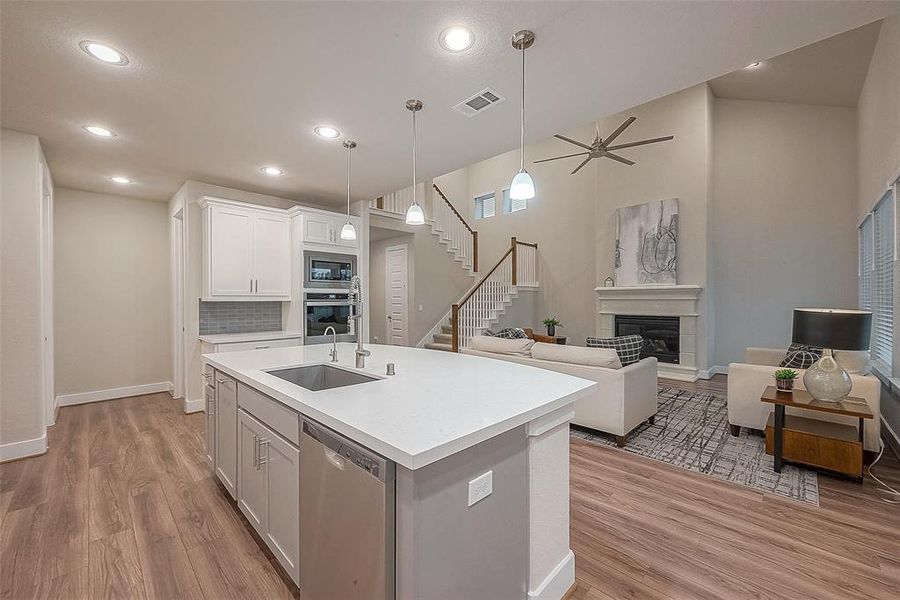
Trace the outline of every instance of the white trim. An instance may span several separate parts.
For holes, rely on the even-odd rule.
[[[47,451],[47,437],[46,432],[43,435],[37,438],[4,444],[0,445],[0,462],[4,462],[21,458],[43,454]]]
[[[172,277],[171,288],[172,296],[171,300],[173,359],[173,388],[171,392],[174,398],[185,397],[185,358],[184,294],[185,284],[184,269],[185,229],[184,210],[180,209],[170,218],[171,234],[171,256],[172,262],[171,269]]]
[[[538,437],[559,426],[571,422],[575,416],[575,412],[574,403],[560,408],[546,415],[528,423],[526,427],[526,437]]]
[[[67,406],[81,404],[98,401],[122,398],[164,392],[170,392],[173,384],[170,382],[160,382],[156,383],[146,384],[124,387],[70,394],[59,395],[55,398],[59,406]]]
[[[189,414],[199,412],[203,412],[205,409],[204,402],[204,398],[192,400],[184,399],[184,410],[185,414]]]
[[[568,592],[575,582],[575,556],[571,548],[568,553],[560,563],[553,569],[539,586],[534,590],[529,590],[528,595],[528,600],[562,600]]]
[[[715,365],[706,370],[702,370],[698,371],[698,377],[704,379],[709,379],[713,376],[717,374],[728,374],[728,366]]]

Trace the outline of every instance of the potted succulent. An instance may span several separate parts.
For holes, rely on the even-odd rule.
[[[793,392],[794,380],[798,378],[799,375],[797,371],[790,369],[779,369],[774,372],[778,391],[789,392]]]
[[[554,317],[547,317],[542,322],[546,327],[547,331],[547,335],[552,337],[555,336],[555,329],[557,326],[562,327],[562,325],[558,319]]]

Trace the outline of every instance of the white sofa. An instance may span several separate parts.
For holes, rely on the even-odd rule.
[[[585,350],[593,354],[601,354],[605,349],[535,343],[530,340],[514,340],[523,343],[521,352],[515,353],[504,353],[479,349],[476,341],[473,347],[461,349],[463,353],[519,363],[584,378],[601,384],[597,392],[576,402],[574,424],[614,435],[618,446],[625,446],[625,436],[644,421],[652,421],[657,411],[657,358],[646,358],[623,368],[615,357],[618,368],[532,358],[528,342],[537,346],[556,346],[544,350],[556,353],[562,352],[568,354],[559,356],[568,360],[578,360]]]
[[[775,384],[774,372],[785,356],[785,349],[757,348],[746,348],[745,363],[733,363],[729,365],[727,384],[727,398],[728,416],[732,435],[739,435],[741,426],[763,431],[769,415],[773,410],[774,405],[761,402],[760,397],[766,387]],[[874,414],[874,419],[865,421],[864,449],[877,452],[880,447],[880,381],[872,375],[865,375],[851,372],[852,388],[850,395],[865,399]],[[816,411],[788,408],[785,413],[801,415],[810,418],[857,425],[858,419]],[[802,378],[806,370],[796,369],[800,375],[794,386],[804,390]],[[836,359],[841,362],[841,354],[836,352]]]

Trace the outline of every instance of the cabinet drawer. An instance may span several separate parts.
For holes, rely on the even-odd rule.
[[[264,424],[295,445],[299,446],[300,420],[299,414],[285,407],[276,401],[242,384],[238,384],[238,405]]]
[[[220,344],[216,344],[216,352],[242,351],[258,349],[262,349],[297,346],[301,346],[300,338],[289,338],[285,339],[263,340],[248,342],[240,342]]]

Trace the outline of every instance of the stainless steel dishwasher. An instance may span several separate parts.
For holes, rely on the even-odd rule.
[[[392,600],[394,596],[395,544],[395,467],[394,463],[316,423],[304,420],[302,430],[300,460],[301,477],[300,496],[300,587],[303,600]]]

